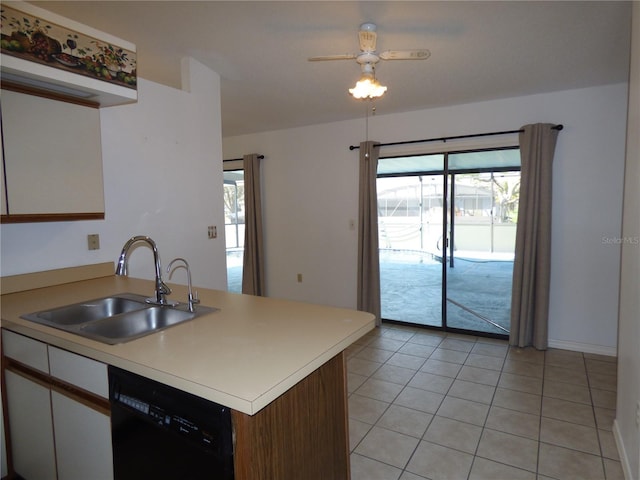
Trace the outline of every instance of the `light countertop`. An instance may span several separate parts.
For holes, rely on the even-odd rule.
[[[254,414],[375,327],[374,315],[358,311],[198,288],[201,305],[216,307],[218,311],[130,342],[114,345],[109,345],[22,319],[20,315],[126,292],[152,296],[154,281],[115,276],[99,278],[4,295],[1,299],[2,327],[99,361],[119,367],[194,394],[250,415]],[[170,300],[186,301],[186,287],[171,284],[173,290]]]

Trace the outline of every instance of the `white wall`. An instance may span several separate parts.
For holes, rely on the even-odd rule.
[[[131,235],[146,234],[157,240],[165,265],[175,256],[184,256],[192,264],[195,285],[225,290],[226,278],[224,253],[219,92],[219,76],[191,60],[191,93],[141,80],[138,104],[101,110],[106,209],[105,221],[71,222],[1,226],[1,275],[7,275],[115,260],[123,244]],[[533,122],[557,122],[566,125],[558,139],[554,167],[553,241],[549,336],[551,345],[613,355],[616,347],[620,244],[607,240],[620,238],[627,96],[627,84],[619,84],[390,115],[379,106],[378,115],[369,119],[369,138],[384,142],[513,129]],[[269,296],[356,308],[357,236],[349,221],[357,219],[357,151],[347,149],[365,138],[364,110],[362,119],[223,139],[225,158],[234,158],[253,151],[267,155],[263,163],[267,289]],[[131,275],[152,278],[151,255],[141,249],[132,256]],[[87,251],[86,234],[100,233],[101,250]],[[206,239],[206,225],[217,225],[220,236],[215,240]],[[184,284],[181,270],[172,280]],[[303,273],[303,283],[296,283],[296,273]]]
[[[2,276],[116,260],[124,243],[133,235],[148,235],[157,242],[165,267],[176,255],[186,258],[191,264],[194,284],[209,288],[226,289],[224,234],[213,240],[207,239],[207,225],[217,225],[219,233],[223,231],[221,134],[220,105],[220,80],[218,74],[191,59],[184,61],[185,91],[139,79],[139,101],[135,104],[107,108],[100,110],[106,213],[104,221],[16,224],[1,225],[1,261],[0,271]],[[131,258],[129,274],[140,278],[153,278],[152,253],[147,248],[138,248]],[[93,233],[100,234],[100,250],[88,252],[86,236]],[[179,269],[170,280],[186,284],[185,270]]]
[[[640,130],[640,2],[635,1],[633,7],[632,45],[626,164],[625,174],[623,224],[622,237],[625,241],[622,248],[620,290],[619,339],[617,405],[614,433],[618,444],[622,464],[627,480],[640,480],[640,417],[640,376],[640,138],[637,134]]]
[[[357,152],[349,152],[347,146],[360,138],[361,129],[353,131],[358,122],[339,122],[289,130],[224,139],[225,158],[236,158],[246,153],[256,152],[266,155],[262,161],[264,230],[266,258],[266,286],[268,296],[338,306],[356,308],[356,282],[357,230],[350,228],[349,221],[357,219]],[[303,274],[303,283],[297,283],[297,273]]]
[[[549,337],[552,346],[615,355],[617,340],[617,315],[620,245],[607,239],[620,238],[627,99],[627,84],[618,84],[389,115],[384,115],[383,102],[378,105],[378,115],[369,118],[369,139],[387,142],[516,129],[525,124],[540,122],[563,123],[565,128],[559,135],[554,163],[552,263]],[[224,158],[234,158],[253,152],[264,154],[263,166],[266,249],[266,283],[269,296],[356,308],[357,233],[349,228],[349,221],[357,218],[357,150],[349,151],[348,147],[365,139],[365,117],[362,109],[362,119],[223,139]],[[488,142],[517,143],[517,138],[486,138],[477,144],[486,146]],[[390,148],[382,151],[383,156],[400,152]],[[303,273],[303,283],[296,283],[296,273]],[[443,148],[430,144],[421,148]]]

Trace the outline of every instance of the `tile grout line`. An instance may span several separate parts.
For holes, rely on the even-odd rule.
[[[540,476],[541,447],[542,441],[541,442],[542,432],[542,423],[544,402],[545,384],[545,377],[547,365],[546,358],[546,351],[543,351],[542,376],[542,386],[540,394],[540,411],[538,425],[538,437],[537,448],[536,471],[536,476]]]
[[[586,359],[582,353],[582,357],[585,370],[587,383],[587,387],[591,404],[591,408],[593,416],[595,426],[596,438],[597,438],[603,475],[603,479],[607,479],[607,473],[604,454],[600,437],[599,429],[598,420],[595,409],[591,387],[591,380],[588,369]]]
[[[401,470],[399,478],[403,476],[413,457],[420,446],[421,442],[424,441],[424,436],[433,422],[436,415],[437,411],[440,407],[441,404],[444,399],[443,395],[443,399],[438,406],[438,407],[431,417],[417,443],[413,450],[409,456],[406,462]],[[403,391],[415,377],[420,370],[418,369],[404,387],[402,391],[398,395]],[[432,352],[425,359],[422,365],[430,358],[433,353],[437,348],[437,345]],[[439,342],[438,347],[446,337],[446,336]],[[408,341],[405,342],[405,346]],[[408,473],[413,473],[412,471]]]
[[[485,458],[478,456],[478,452],[486,427],[487,420],[488,420],[498,387],[499,382],[504,368],[504,364],[506,360],[508,353],[508,348],[507,353],[503,361],[493,394],[492,395],[486,417],[485,417],[478,442],[474,451],[472,462],[467,476],[467,480],[469,480],[475,463],[477,458]]]

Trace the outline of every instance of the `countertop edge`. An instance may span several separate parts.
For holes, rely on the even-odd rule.
[[[120,355],[117,345],[107,347],[97,342],[93,348],[94,341],[80,338],[76,340],[72,334],[39,324],[32,324],[18,317],[19,309],[15,308],[16,300],[12,299],[13,305],[4,305],[5,295],[2,294],[3,305],[0,323],[2,328],[109,365],[118,367],[174,387],[249,415],[255,414],[317,369],[375,328],[375,316],[366,312],[358,312],[358,324],[344,337],[337,336],[313,357],[306,358],[296,369],[292,369],[263,391],[258,392],[257,396],[241,396],[198,379],[179,376],[151,362],[144,363],[134,356]],[[88,291],[107,285],[109,294],[126,291],[132,287],[145,286],[153,284],[147,280],[129,279],[125,281],[118,279],[96,279],[89,282]],[[85,283],[84,279],[80,283],[51,287],[55,293],[65,292],[70,288],[76,289]],[[6,294],[7,300],[11,297],[25,294]],[[306,304],[311,308],[324,307],[320,305]],[[236,302],[238,297],[233,296],[229,301]],[[48,292],[46,288],[38,292]],[[252,303],[258,300],[247,299]],[[302,305],[299,301],[291,303]]]
[[[356,332],[337,344],[320,356],[297,371],[292,375],[281,382],[275,387],[256,399],[251,404],[252,409],[250,415],[253,415],[312,373],[334,357],[343,351],[349,346],[375,328],[375,321],[372,317],[370,324],[363,327]]]
[[[110,354],[37,330],[29,328],[7,320],[2,320],[0,326],[5,329],[94,360],[123,369],[179,389],[249,415],[254,415],[284,393],[301,381],[336,355],[343,351],[349,346],[375,328],[375,322],[373,318],[371,322],[340,342],[312,361],[304,366],[253,401],[249,401],[201,384],[189,381],[150,367],[126,360],[116,355]]]

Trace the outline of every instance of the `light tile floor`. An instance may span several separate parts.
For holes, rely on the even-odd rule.
[[[555,349],[544,351],[510,348],[506,341],[383,324],[349,348],[347,355],[352,480],[585,480],[624,479],[612,431],[616,401],[616,358]]]

